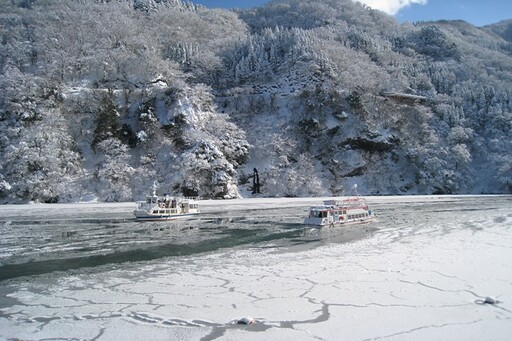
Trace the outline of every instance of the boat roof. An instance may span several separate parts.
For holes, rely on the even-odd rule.
[[[340,209],[350,209],[365,208],[368,206],[366,200],[362,198],[349,198],[351,199],[333,200],[325,200],[322,205],[311,206],[309,210],[319,210]]]
[[[320,205],[318,206],[314,206],[310,207],[310,210],[317,210],[334,209],[338,207],[336,206]]]
[[[164,196],[154,195],[156,194],[151,194],[146,196],[146,200],[150,199],[159,200],[175,200],[178,202],[194,202],[199,200],[199,198],[193,197],[174,196],[166,194]]]

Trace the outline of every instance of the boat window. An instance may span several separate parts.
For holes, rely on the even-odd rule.
[[[326,216],[326,212],[322,211],[313,211],[312,213],[312,217],[317,218],[327,217]]]

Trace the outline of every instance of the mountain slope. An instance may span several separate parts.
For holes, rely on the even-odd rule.
[[[162,190],[206,197],[229,198],[250,194],[252,170],[258,168],[263,196],[302,196],[339,194],[356,183],[363,194],[508,193],[512,190],[512,101],[512,45],[488,28],[477,28],[460,20],[401,25],[389,16],[350,1],[318,1],[278,0],[256,9],[241,11],[211,10],[176,0],[69,1],[48,0],[33,2],[17,1],[1,4],[0,19],[2,28],[0,98],[0,196],[4,202],[98,200],[117,201],[139,199],[155,180]]]
[[[512,42],[512,20],[505,20],[498,23],[490,25],[485,26],[484,29],[494,32],[505,40],[509,42]]]

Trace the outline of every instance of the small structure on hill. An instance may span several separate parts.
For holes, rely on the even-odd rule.
[[[253,178],[252,194],[260,194],[260,183],[258,171],[255,167],[253,170],[253,175],[249,176]]]

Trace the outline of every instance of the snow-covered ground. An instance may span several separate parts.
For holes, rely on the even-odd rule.
[[[284,247],[275,242],[231,248],[184,256],[113,265],[96,271],[78,270],[51,273],[30,277],[20,277],[0,282],[0,337],[4,339],[55,340],[353,340],[512,340],[512,196],[452,197],[418,196],[414,197],[370,197],[380,220],[369,225],[317,230],[304,227],[304,234],[313,233],[318,243],[289,243]],[[228,201],[207,201],[202,204],[206,214],[228,207],[232,210],[267,209],[274,213],[281,207],[296,207],[298,212],[321,199],[243,199]],[[82,204],[50,206],[41,205],[0,207],[0,218],[15,216],[28,208],[67,207],[130,216],[133,204]],[[256,323],[247,325],[236,322],[245,317],[252,317]],[[357,238],[344,238],[362,229],[366,232]],[[488,296],[498,300],[495,304],[483,303]]]

